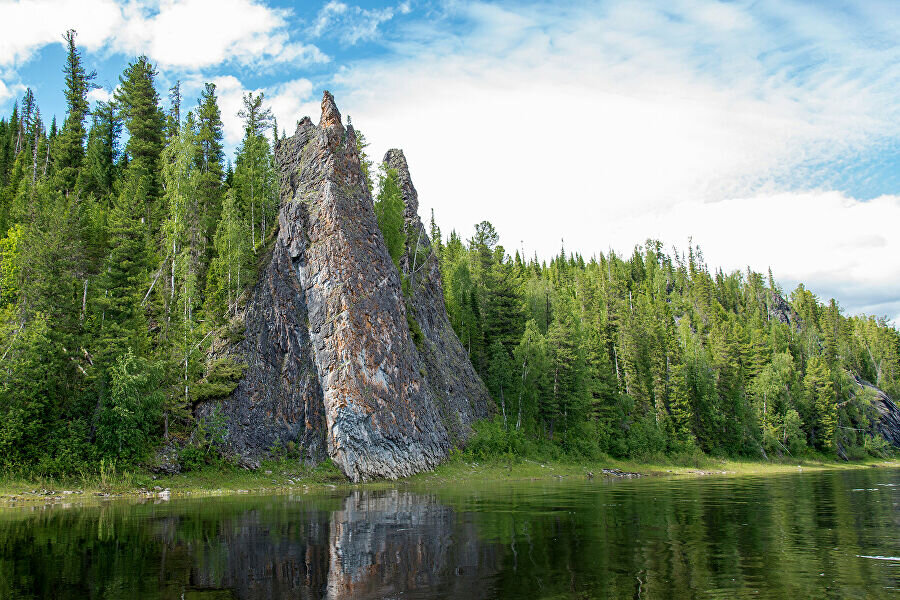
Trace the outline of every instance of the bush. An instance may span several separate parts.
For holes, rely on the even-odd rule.
[[[137,356],[129,349],[126,354],[118,358],[109,373],[110,385],[108,396],[104,400],[97,429],[97,445],[103,456],[129,462],[136,460],[148,451],[153,430],[158,426],[161,412],[161,395],[159,391],[160,370],[157,364]]]
[[[473,424],[473,433],[465,447],[465,453],[473,459],[484,460],[503,457],[507,459],[527,455],[529,448],[529,443],[523,431],[504,427],[502,417],[498,416],[491,420],[483,420]]]
[[[889,458],[895,455],[895,450],[887,441],[883,436],[879,435],[873,436],[866,436],[864,443],[864,450],[871,456],[879,458]]]
[[[659,456],[665,453],[667,445],[667,438],[664,430],[658,426],[652,415],[633,423],[627,435],[627,443],[628,453],[632,458],[645,459],[651,456]]]

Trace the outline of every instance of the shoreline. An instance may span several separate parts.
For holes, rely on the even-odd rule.
[[[245,495],[275,495],[293,493],[330,493],[336,490],[362,490],[401,489],[411,491],[457,486],[562,480],[597,480],[623,478],[667,477],[680,478],[761,476],[804,472],[877,468],[900,468],[899,459],[869,459],[852,462],[835,461],[816,458],[787,462],[767,462],[702,458],[694,464],[680,465],[657,461],[647,462],[611,459],[591,461],[539,460],[531,459],[476,461],[455,457],[431,471],[395,480],[382,480],[352,484],[332,465],[309,468],[290,460],[266,461],[254,472],[233,467],[209,468],[187,473],[160,476],[147,472],[108,474],[104,481],[98,476],[67,479],[0,479],[0,509],[33,508],[39,505],[83,506],[115,500],[152,501],[162,502],[174,499],[223,497]]]

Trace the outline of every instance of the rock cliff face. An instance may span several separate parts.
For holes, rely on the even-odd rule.
[[[900,409],[886,393],[868,382],[856,377],[855,380],[861,392],[869,394],[871,405],[873,411],[872,415],[870,433],[874,435],[881,435],[890,444],[896,448],[900,448]]]
[[[396,478],[434,467],[445,457],[454,442],[463,440],[473,420],[490,415],[491,399],[450,327],[443,301],[439,271],[426,236],[417,236],[420,245],[409,247],[403,266],[411,280],[409,297],[403,293],[400,274],[386,250],[360,164],[353,127],[343,125],[332,95],[324,93],[320,125],[302,119],[294,135],[278,143],[275,155],[281,174],[281,205],[271,258],[261,270],[244,315],[244,338],[232,353],[247,365],[237,390],[221,405],[229,424],[229,441],[242,455],[256,455],[277,443],[296,442],[312,462],[330,456],[353,482],[377,477]],[[402,153],[394,150],[391,159],[401,171],[408,227],[425,233],[417,214],[417,199]],[[417,323],[423,334],[417,348],[409,323]],[[201,415],[212,407],[201,406]]]
[[[410,176],[407,162],[402,150],[392,149],[385,154],[384,161],[388,167],[396,170],[405,207],[404,217],[407,236],[406,250],[398,263],[408,282],[411,298],[408,306],[423,334],[423,341],[419,345],[419,353],[424,363],[426,383],[437,400],[441,416],[453,439],[464,439],[469,431],[469,423],[484,416],[491,401],[486,389],[476,373],[465,350],[452,328],[446,311],[439,264],[426,231],[418,214],[418,195]]]

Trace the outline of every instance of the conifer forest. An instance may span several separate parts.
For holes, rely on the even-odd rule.
[[[278,223],[280,177],[274,162],[274,148],[284,136],[263,94],[243,96],[244,136],[233,157],[224,153],[222,116],[214,84],[206,84],[196,105],[185,102],[179,85],[160,91],[157,69],[145,55],[134,59],[119,77],[115,95],[109,102],[88,102],[97,76],[84,61],[73,30],[59,81],[68,107],[61,119],[41,113],[40,100],[28,89],[0,123],[0,467],[4,472],[54,476],[95,471],[101,463],[145,467],[161,447],[175,448],[185,469],[228,458],[228,427],[215,411],[202,417],[193,411],[197,403],[230,395],[244,368],[211,352],[216,340],[235,335],[233,324],[266,261]],[[686,454],[760,459],[820,455],[850,459],[891,454],[891,446],[878,429],[877,395],[900,396],[900,332],[885,317],[847,314],[836,299],[821,298],[803,285],[783,290],[771,270],[725,272],[707,263],[700,247],[668,248],[653,240],[642,241],[631,252],[584,255],[562,249],[553,257],[528,256],[500,244],[500,233],[490,222],[478,222],[470,239],[442,231],[433,213],[428,240],[405,228],[397,172],[367,157],[365,137],[357,131],[357,145],[386,247],[396,262],[409,245],[438,259],[449,321],[496,405],[491,418],[477,423],[467,449],[479,456],[649,457]]]

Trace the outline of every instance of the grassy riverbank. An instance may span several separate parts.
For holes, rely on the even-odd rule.
[[[174,475],[157,476],[143,471],[104,469],[98,474],[59,479],[7,477],[0,479],[0,504],[10,506],[47,502],[102,500],[108,498],[164,498],[321,491],[342,488],[374,489],[393,487],[421,489],[462,484],[479,484],[510,481],[530,481],[560,479],[600,479],[606,477],[650,476],[687,477],[764,475],[833,469],[863,469],[875,467],[900,467],[900,459],[872,459],[855,462],[846,462],[817,458],[779,462],[724,460],[705,457],[675,458],[662,457],[645,462],[610,459],[586,461],[525,459],[476,461],[458,454],[434,471],[394,481],[379,481],[362,484],[351,484],[330,461],[315,468],[305,467],[292,460],[264,461],[259,470],[250,471],[231,466],[209,466],[201,470]]]

